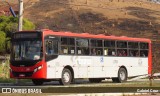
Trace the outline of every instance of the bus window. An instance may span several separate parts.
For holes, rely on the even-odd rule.
[[[112,56],[116,56],[116,52],[115,49],[107,49],[106,53],[107,52],[109,52],[105,54],[104,52],[104,55]]]
[[[140,49],[148,49],[148,43],[140,43]]]
[[[148,57],[148,51],[149,47],[148,43],[140,43],[140,56],[143,57]]]
[[[104,55],[107,56],[107,55],[110,56],[115,56],[116,55],[115,46],[115,41],[111,40],[105,40],[104,43]]]
[[[88,39],[84,39],[78,38],[76,40],[76,45],[80,47],[89,47],[89,44]]]
[[[103,49],[101,48],[96,48],[96,54],[99,55],[103,55]]]
[[[67,43],[68,39],[69,38],[64,37],[62,38],[61,39],[61,45],[68,45],[68,41]]]
[[[69,50],[69,52],[67,53],[71,54],[75,54],[75,47],[70,47]]]
[[[61,53],[59,54],[68,54],[68,47],[66,46],[61,46]]]
[[[103,41],[101,40],[92,39],[90,40],[91,44],[91,55],[103,55]]]
[[[140,56],[143,57],[148,57],[148,50],[141,50],[140,52]]]
[[[110,47],[114,48],[115,46],[115,41],[104,41],[104,47]]]
[[[96,47],[97,45],[96,44],[96,40],[90,40],[91,44],[91,47]]]
[[[97,55],[96,50],[97,49],[93,48],[91,50],[91,55]]]
[[[117,52],[117,56],[127,56],[127,49],[118,49]]]
[[[103,55],[103,49],[101,48],[92,48],[91,51],[91,55]]]
[[[97,40],[97,47],[103,47],[102,40]]]
[[[128,48],[134,48],[138,49],[139,47],[138,46],[138,42],[128,42]]]
[[[117,47],[120,48],[127,48],[127,42],[123,41],[117,41]]]
[[[51,55],[58,54],[58,41],[54,40],[46,40],[46,53],[47,55]]]
[[[132,57],[139,57],[139,50],[131,49],[129,51],[129,56]]]
[[[87,39],[77,38],[76,41],[77,49],[77,53],[76,51],[77,55],[89,55],[89,40]]]
[[[61,38],[61,50],[60,54],[67,54],[65,55],[70,54],[75,54],[75,39],[74,38],[62,37]]]
[[[77,47],[77,55],[89,55],[89,48],[87,47]]]
[[[92,39],[91,42],[91,47],[103,47],[103,45],[102,40],[100,40]]]

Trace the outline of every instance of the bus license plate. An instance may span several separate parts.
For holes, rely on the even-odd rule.
[[[25,77],[25,74],[19,74],[19,77]]]

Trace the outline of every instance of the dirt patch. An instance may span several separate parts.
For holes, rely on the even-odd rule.
[[[150,23],[150,22],[142,20],[128,19],[120,19],[120,21],[122,21],[118,26],[119,29],[129,31],[145,31],[154,30],[154,27],[148,23]]]
[[[131,15],[132,15],[139,18],[140,19],[152,20],[156,20],[157,18],[151,15],[154,13],[157,13],[157,11],[152,10],[144,8],[138,7],[126,7],[125,9],[129,11],[128,14]]]
[[[101,22],[107,18],[104,18],[102,14],[92,13],[93,12],[88,12],[86,13],[80,14],[79,17],[83,22],[88,23],[92,23]]]

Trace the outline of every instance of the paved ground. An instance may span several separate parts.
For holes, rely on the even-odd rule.
[[[140,79],[132,81],[128,80],[127,82],[123,83],[113,83],[111,79],[107,79],[103,81],[101,82],[103,83],[91,83],[86,79],[81,79],[79,80],[75,80],[75,83],[70,85],[71,86],[79,87],[88,86],[92,86],[90,87],[95,86],[103,86],[107,85],[105,86],[110,85],[121,85],[126,84],[141,83],[146,83],[144,82],[149,83],[150,82],[149,79]],[[34,84],[32,82],[28,82],[24,83],[23,81],[22,84],[20,80],[19,85],[17,85],[14,83],[0,83],[0,86],[33,86],[34,88]],[[42,85],[45,87],[47,86],[52,87],[64,87],[58,84],[60,83],[57,81],[53,81],[51,82],[46,82]],[[156,83],[160,83],[160,79],[154,79],[153,82]]]
[[[112,81],[110,80],[106,80],[101,83],[90,83],[88,82],[90,81],[82,79],[84,80],[76,80],[75,84],[72,84],[68,86],[62,86],[58,84],[60,83],[56,81],[52,82],[45,83],[44,85],[40,86],[35,86],[31,83],[33,82],[21,83],[18,85],[16,85],[12,83],[0,83],[0,87],[3,88],[33,88],[42,89],[46,91],[46,90],[54,94],[44,95],[47,96],[58,96],[56,95],[65,96],[63,95],[72,96],[126,96],[131,95],[136,96],[134,95],[145,96],[149,96],[153,94],[155,94],[152,96],[160,96],[160,94],[156,92],[157,93],[150,93],[144,94],[143,92],[141,93],[137,93],[136,90],[141,87],[141,85],[149,84],[149,80],[147,79],[142,79],[135,81],[130,81],[123,83],[112,83]],[[115,89],[120,88],[117,90],[125,90],[122,88],[127,88],[127,91],[131,86],[131,89],[133,89],[132,87],[135,87],[135,85],[137,89],[135,89],[135,92],[125,93],[127,92],[117,93],[112,92],[110,93],[106,93],[105,94],[104,90],[112,90],[112,86],[114,90]],[[152,82],[154,82],[153,85],[156,84],[156,85],[159,84],[158,87],[160,84],[160,80],[158,79],[157,79]],[[93,90],[88,92],[87,93],[82,91],[86,91],[87,90]],[[152,89],[152,87],[147,87],[145,88],[149,89],[147,88]],[[72,92],[70,93],[67,91],[64,90],[68,90]],[[65,93],[64,95],[64,92],[67,92],[67,94]],[[138,84],[139,86],[138,88],[137,86]],[[126,86],[130,86],[130,87],[128,87]],[[81,90],[80,91],[80,92],[77,91]],[[102,93],[103,91],[104,93]],[[8,96],[7,94],[6,96]],[[86,90],[85,89],[86,87]],[[107,89],[108,88],[110,89]],[[100,91],[97,91],[98,90]],[[54,93],[55,92],[57,93]],[[77,92],[79,93],[76,93]]]

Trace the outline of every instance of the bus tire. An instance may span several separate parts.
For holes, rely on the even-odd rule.
[[[59,81],[60,84],[63,85],[69,85],[71,83],[73,76],[72,78],[72,74],[70,70],[66,68],[64,68],[62,72],[61,79]]]
[[[103,79],[97,78],[89,78],[89,82],[94,83],[100,83],[102,80]]]
[[[120,68],[118,72],[118,77],[117,82],[120,83],[125,82],[127,79],[127,73],[126,69],[122,68]]]
[[[32,79],[33,84],[36,85],[42,85],[44,83],[42,79]]]

